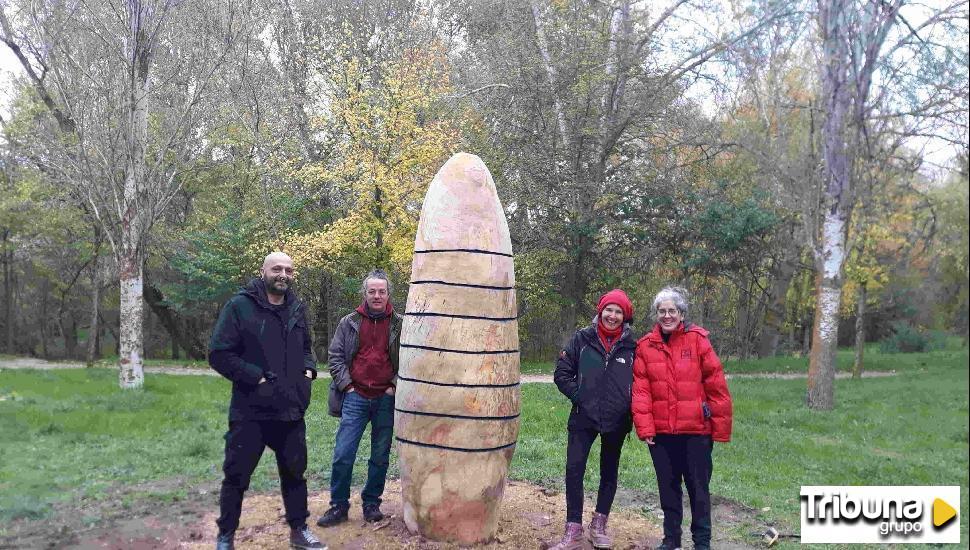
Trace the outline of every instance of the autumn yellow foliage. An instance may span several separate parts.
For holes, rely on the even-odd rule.
[[[284,234],[276,245],[288,253],[302,269],[318,267],[341,272],[358,272],[375,266],[402,272],[409,270],[415,233],[425,192],[437,170],[461,145],[462,129],[473,123],[450,99],[453,95],[446,58],[434,48],[407,52],[395,60],[366,70],[354,59],[348,59],[328,104],[332,106],[330,114],[315,118],[314,123],[330,132],[337,132],[337,146],[330,159],[315,163],[301,163],[289,158],[276,159],[286,177],[300,181],[305,187],[328,186],[339,196],[341,217],[319,230]]]

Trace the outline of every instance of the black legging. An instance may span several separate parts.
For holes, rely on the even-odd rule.
[[[597,436],[601,436],[600,473],[600,480],[595,511],[602,514],[609,515],[617,488],[618,471],[621,452],[626,432],[613,432],[601,434],[595,430],[588,429],[584,430],[569,430],[566,457],[566,478],[567,522],[582,523],[584,498],[583,481],[590,449]]]

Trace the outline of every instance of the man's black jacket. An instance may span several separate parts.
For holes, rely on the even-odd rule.
[[[315,378],[316,370],[305,313],[305,307],[291,290],[287,290],[282,306],[273,306],[267,301],[264,281],[255,278],[229,300],[223,308],[213,331],[209,348],[209,364],[217,371],[233,383],[229,414],[229,420],[298,420],[302,418],[310,402],[311,380],[305,376],[305,370],[310,370]],[[262,377],[268,381],[259,384]]]
[[[601,433],[619,432],[629,432],[632,424],[631,409],[634,355],[636,344],[628,324],[624,324],[622,335],[607,354],[599,339],[595,319],[593,325],[577,331],[558,358],[554,374],[554,380],[558,388],[574,404],[568,422],[568,429],[593,429]]]

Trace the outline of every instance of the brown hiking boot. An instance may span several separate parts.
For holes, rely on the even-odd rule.
[[[566,522],[564,535],[559,543],[549,548],[548,550],[582,550],[584,545],[583,528],[580,523]]]
[[[611,549],[613,545],[613,541],[606,532],[606,528],[608,516],[595,511],[589,525],[589,538],[594,548],[599,549]]]

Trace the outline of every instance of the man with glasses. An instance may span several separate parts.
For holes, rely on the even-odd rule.
[[[362,303],[358,308],[341,319],[329,347],[329,368],[338,398],[342,397],[341,404],[331,406],[332,412],[340,416],[332,463],[330,507],[316,523],[323,528],[345,522],[348,518],[351,479],[360,441],[367,425],[371,424],[371,449],[366,482],[362,492],[363,518],[370,523],[384,519],[380,507],[389,463],[394,417],[394,397],[398,368],[398,359],[402,318],[394,312],[391,300],[392,287],[385,272],[379,269],[370,272],[361,284]]]

